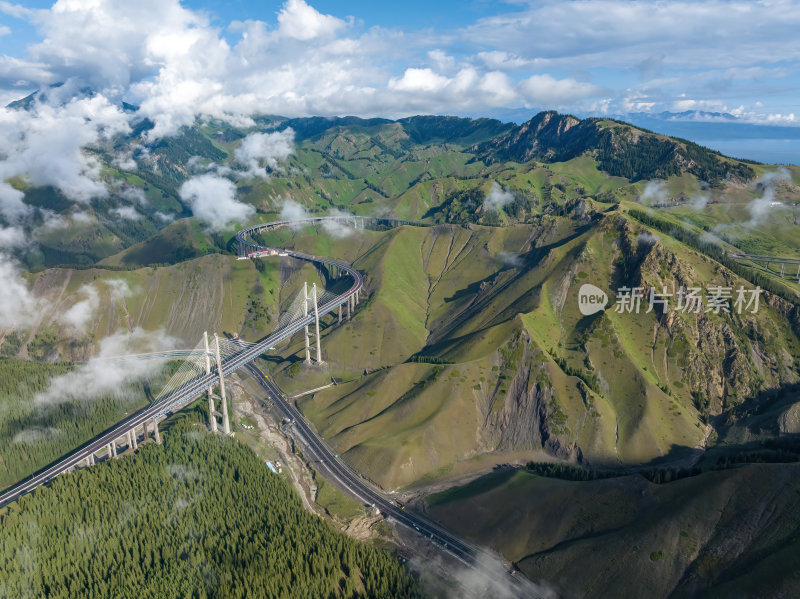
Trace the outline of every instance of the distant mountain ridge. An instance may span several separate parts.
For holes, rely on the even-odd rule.
[[[729,180],[748,181],[755,176],[753,169],[743,163],[727,159],[719,153],[700,146],[690,141],[657,134],[620,121],[596,118],[579,119],[570,115],[562,115],[554,111],[540,112],[529,121],[485,142],[477,144],[468,150],[487,164],[510,161],[524,163],[534,159],[546,162],[560,162],[575,158],[586,152],[594,154],[600,168],[612,175],[624,177],[633,181],[654,178],[663,178],[687,172],[713,184],[725,179]]]

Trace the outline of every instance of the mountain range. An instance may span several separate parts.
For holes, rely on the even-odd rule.
[[[684,139],[672,138],[613,119],[575,117],[548,111],[518,125],[491,119],[421,116],[399,119],[254,117],[251,126],[206,121],[149,145],[141,139],[152,123],[136,120],[132,131],[87,150],[99,162],[108,197],[78,204],[55,188],[12,182],[42,216],[27,225],[37,245],[20,253],[31,290],[47,306],[31,326],[4,334],[0,351],[7,356],[52,362],[83,360],[117,330],[158,329],[194,345],[205,328],[256,338],[267,333],[305,280],[323,285],[325,275],[300,264],[235,260],[231,235],[244,224],[308,214],[391,215],[428,224],[385,230],[309,227],[280,230],[264,238],[271,245],[347,259],[366,275],[365,296],[353,321],[341,327],[322,323],[326,370],[303,368],[298,339],[264,359],[283,388],[295,393],[338,379],[338,386],[297,400],[303,412],[349,464],[380,487],[399,494],[464,535],[499,550],[532,578],[550,580],[567,595],[616,596],[652,589],[659,595],[723,594],[769,573],[774,594],[797,590],[790,559],[798,538],[796,467],[800,429],[800,280],[740,264],[732,256],[739,252],[800,258],[798,211],[800,167],[781,168],[731,158]],[[621,288],[655,289],[676,301],[681,288],[735,290],[763,289],[757,310],[688,312],[675,309],[629,312],[614,310]],[[202,220],[182,189],[186,182],[201,175],[231,182],[247,217],[222,224]],[[291,152],[279,160],[260,160],[255,175],[241,158],[245,140],[256,134],[291,138]],[[90,287],[97,293],[93,317],[78,331],[59,316],[86,299]],[[579,289],[589,283],[611,298],[606,310],[587,316],[580,311]],[[69,226],[46,228],[45,214],[64,220]],[[35,457],[40,463],[52,458],[45,446]],[[756,484],[764,493],[740,493]]]

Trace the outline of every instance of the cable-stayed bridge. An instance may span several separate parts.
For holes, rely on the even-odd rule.
[[[349,286],[340,293],[324,292],[316,300],[314,309],[310,309],[308,294],[301,303],[296,299],[282,317],[273,333],[256,343],[219,341],[219,352],[215,348],[213,361],[208,347],[134,356],[135,359],[161,358],[165,359],[184,358],[185,363],[170,381],[167,388],[147,407],[135,413],[76,450],[0,494],[0,507],[14,500],[83,462],[93,464],[97,453],[115,456],[118,439],[132,448],[137,446],[140,426],[146,437],[150,426],[158,441],[158,420],[166,414],[182,408],[204,393],[216,386],[224,387],[224,378],[251,362],[266,351],[304,329],[306,336],[307,358],[309,345],[309,327],[314,326],[318,330],[319,319],[339,308],[339,323],[343,316],[342,307],[346,306],[348,319],[355,309],[364,280],[362,274],[345,262],[282,249],[281,254],[327,267],[340,280],[348,280]],[[317,224],[326,222],[324,217],[297,221],[284,221],[249,228],[238,232],[236,238],[240,256],[247,256],[247,252],[271,249],[251,240],[252,234],[270,228],[298,224]],[[409,221],[381,219],[385,225],[404,224]],[[341,222],[341,217],[328,217],[330,221]],[[317,351],[319,356],[319,335],[317,331]],[[227,419],[227,410],[222,409],[223,418]],[[370,226],[359,221],[358,226]]]
[[[344,306],[349,320],[356,307],[364,281],[360,273],[346,263],[289,250],[270,248],[252,238],[268,230],[289,226],[335,223],[362,229],[370,227],[390,227],[404,225],[431,226],[427,223],[388,218],[336,216],[266,223],[238,231],[236,240],[240,258],[276,255],[287,256],[326,266],[336,280],[347,279],[350,284],[342,293],[326,290],[318,297],[314,286],[310,295],[306,285],[282,315],[274,332],[260,341],[253,343],[238,339],[221,339],[215,334],[213,345],[207,335],[195,348],[120,356],[125,360],[182,360],[182,364],[149,406],[135,413],[56,462],[0,494],[0,508],[82,463],[93,465],[98,454],[116,458],[119,439],[130,448],[137,449],[140,426],[146,439],[151,426],[156,442],[160,442],[158,423],[160,418],[189,404],[204,393],[208,394],[211,429],[216,431],[221,417],[223,433],[230,433],[224,378],[243,367],[261,384],[279,409],[290,418],[310,450],[320,462],[321,467],[349,493],[426,538],[463,563],[479,571],[485,580],[511,590],[516,597],[543,597],[538,589],[528,581],[517,577],[494,565],[488,565],[486,560],[497,560],[480,549],[465,542],[430,520],[393,504],[342,463],[338,458],[305,422],[302,415],[285,399],[285,395],[252,364],[261,354],[301,331],[305,333],[305,354],[307,363],[311,362],[310,326],[314,326],[316,361],[322,362],[318,320],[338,309],[338,323],[342,323]],[[215,409],[215,399],[221,400],[221,413]],[[219,397],[212,392],[219,385]]]

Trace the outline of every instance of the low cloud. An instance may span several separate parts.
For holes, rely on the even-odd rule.
[[[598,95],[603,91],[599,87],[590,83],[578,81],[570,78],[562,79],[557,79],[548,74],[537,74],[522,81],[517,87],[522,97],[533,105],[549,107],[560,106]]]
[[[89,284],[81,287],[78,292],[83,298],[59,316],[58,320],[77,333],[86,334],[89,325],[96,316],[101,304],[100,292],[96,284]],[[107,287],[110,300],[116,300],[131,296],[132,292],[126,281],[119,279],[102,280],[102,285]]]
[[[16,227],[2,227],[0,230],[0,248],[5,249],[12,249],[21,247],[27,242],[27,237],[23,229]]]
[[[88,326],[100,306],[100,299],[98,291],[94,285],[86,285],[81,288],[80,294],[85,298],[76,303],[59,317],[58,319],[75,332],[82,334],[86,332]]]
[[[8,183],[4,181],[0,181],[0,213],[8,222],[17,223],[32,213],[32,208],[24,203],[24,193],[14,188]]]
[[[236,189],[235,185],[227,179],[211,174],[205,174],[193,177],[182,184],[179,190],[179,194],[182,200],[190,205],[193,213],[197,218],[204,222],[213,230],[222,230],[232,223],[244,221],[256,213],[254,208],[235,199]]]
[[[35,443],[43,439],[51,438],[59,435],[62,433],[59,429],[52,427],[34,427],[25,429],[16,433],[12,439],[13,444],[19,443],[28,444]]]
[[[485,198],[483,204],[484,210],[491,211],[498,211],[503,208],[514,200],[514,194],[507,190],[504,190],[498,183],[493,181],[490,188],[489,192]]]
[[[690,199],[689,205],[694,209],[698,211],[702,211],[707,205],[710,199],[710,195],[704,192],[698,194]]]
[[[108,190],[100,178],[100,166],[97,160],[83,149],[108,139],[115,134],[129,132],[128,116],[102,95],[83,98],[74,83],[69,82],[53,91],[52,105],[38,98],[28,110],[0,109],[0,154],[4,157],[0,164],[0,180],[6,181],[13,177],[19,177],[37,186],[52,185],[70,199],[79,202],[88,202],[94,198],[108,196]],[[0,211],[9,216],[20,212],[20,199],[6,184],[0,191]]]
[[[502,251],[497,254],[497,259],[503,264],[514,268],[518,268],[524,265],[524,263],[519,254],[514,253],[505,251]]]
[[[246,168],[246,176],[265,178],[270,178],[266,169],[275,170],[279,163],[287,159],[294,151],[294,132],[290,127],[282,131],[271,133],[253,133],[244,138],[241,144],[234,152],[234,157],[237,162]]]
[[[7,329],[22,329],[32,325],[43,306],[43,302],[34,297],[22,275],[19,265],[8,255],[0,253],[0,328]]]
[[[306,220],[317,216],[307,211],[304,206],[291,199],[284,199],[281,205],[281,211],[279,216],[279,220],[289,221],[292,228],[296,230],[302,227],[302,222]],[[344,222],[324,221],[322,225],[323,230],[334,238],[343,238],[348,237],[355,233],[355,229],[349,224]],[[325,216],[353,217],[350,213],[335,209],[331,209]]]
[[[326,221],[323,224],[323,229],[330,235],[335,238],[339,239],[348,237],[354,234],[355,230],[348,222]],[[351,214],[337,209],[332,209],[326,216],[345,217],[351,217]]]
[[[646,206],[651,206],[661,204],[665,202],[669,196],[665,181],[652,180],[648,181],[638,199],[639,202]]]
[[[164,223],[170,223],[174,221],[176,217],[175,215],[166,213],[158,211],[154,215],[155,217]]]
[[[722,239],[713,233],[706,231],[700,236],[700,242],[709,245],[722,245]]]
[[[638,235],[637,240],[637,244],[654,245],[658,241],[658,237],[655,235],[647,231],[646,231]]]
[[[783,210],[788,207],[784,204],[775,200],[775,192],[779,184],[792,181],[791,172],[783,166],[776,170],[766,173],[756,182],[757,188],[761,188],[763,193],[761,197],[753,200],[747,205],[747,209],[750,215],[750,221],[746,224],[751,227],[757,226],[765,222],[770,214],[778,210]]]
[[[66,374],[53,378],[47,390],[36,395],[33,400],[39,407],[77,400],[82,401],[90,401],[109,396],[122,398],[130,396],[132,392],[132,385],[142,379],[148,378],[159,372],[163,366],[161,362],[124,357],[133,354],[152,351],[160,351],[177,345],[176,340],[159,331],[155,332],[136,328],[130,333],[117,333],[101,340],[98,354],[90,359],[87,363]]]
[[[128,220],[136,221],[140,220],[142,216],[134,207],[130,206],[124,206],[116,208],[110,210],[110,214],[111,213],[123,219]]]
[[[124,186],[119,192],[119,196],[126,200],[146,207],[149,203],[145,193],[141,188],[130,186]]]
[[[423,584],[429,576],[432,580],[441,580],[441,571],[447,572],[452,583],[445,597],[449,599],[483,599],[489,597],[496,599],[516,599],[520,597],[540,597],[544,599],[557,599],[557,593],[546,585],[533,583],[520,574],[515,581],[511,579],[507,569],[499,558],[482,553],[475,564],[454,569],[451,565],[443,563],[439,557],[429,557],[425,559],[413,558],[408,562],[412,571],[420,572]]]
[[[291,222],[296,222],[308,219],[312,216],[301,204],[291,199],[286,199],[282,202],[279,220],[283,220]]]

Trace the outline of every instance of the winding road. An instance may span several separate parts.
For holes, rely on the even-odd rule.
[[[490,564],[498,561],[482,550],[467,543],[428,519],[397,506],[372,487],[339,459],[310,427],[300,412],[285,398],[285,394],[254,365],[253,361],[270,348],[296,334],[306,326],[314,323],[314,314],[292,320],[260,342],[245,347],[222,363],[222,373],[227,376],[243,367],[256,379],[271,400],[290,421],[316,459],[323,474],[335,481],[345,490],[365,504],[377,508],[381,513],[425,537],[466,565],[482,573],[485,579],[512,591],[514,597],[542,597],[532,584]],[[205,392],[219,377],[214,367],[210,374],[198,377],[157,402],[131,415],[64,457],[0,494],[0,507],[14,501],[72,468],[136,428],[165,414],[177,411]],[[240,256],[247,257],[249,253],[270,249],[251,240],[254,234],[281,227],[308,224],[323,224],[327,221],[354,225],[361,228],[368,225],[395,226],[408,224],[427,226],[429,224],[399,219],[339,216],[310,218],[299,221],[277,221],[258,225],[238,231],[235,237]],[[352,278],[353,283],[348,289],[319,307],[319,317],[324,316],[347,302],[362,288],[364,281],[360,272],[343,262],[289,250],[281,250],[282,254],[328,267],[333,267]]]

